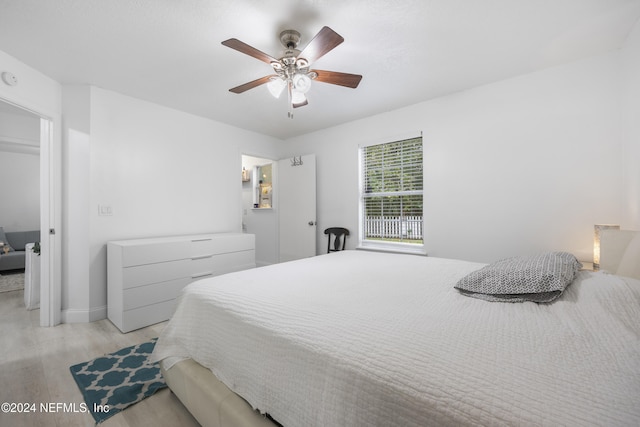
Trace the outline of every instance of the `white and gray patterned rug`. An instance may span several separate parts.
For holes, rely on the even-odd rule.
[[[18,290],[24,289],[24,272],[14,273],[5,273],[0,274],[0,293]]]

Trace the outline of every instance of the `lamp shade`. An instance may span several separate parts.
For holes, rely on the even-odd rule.
[[[311,86],[311,79],[305,74],[298,73],[294,75],[292,80],[294,89],[297,92],[303,93],[303,94],[308,92]]]
[[[598,271],[600,266],[600,243],[601,231],[605,229],[620,229],[620,225],[608,224],[595,224],[594,227],[594,244],[593,263],[593,267],[594,271]]]
[[[292,91],[291,101],[293,105],[299,104],[303,104],[306,100],[305,94],[297,91]]]
[[[280,78],[274,77],[267,83],[267,87],[269,91],[275,98],[279,98],[279,97],[283,90],[286,85],[286,83],[284,80]]]

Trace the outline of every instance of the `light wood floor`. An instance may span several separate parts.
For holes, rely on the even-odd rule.
[[[69,370],[70,366],[125,347],[143,342],[158,336],[165,323],[123,334],[107,320],[84,324],[65,324],[49,328],[39,327],[39,310],[26,311],[22,291],[0,293],[0,402],[35,403],[38,408],[41,403],[75,403],[77,408],[84,400]],[[174,395],[166,388],[154,395],[110,418],[99,426],[103,427],[176,426],[198,426],[198,424]],[[94,426],[95,422],[90,413],[37,413],[20,414],[0,412],[0,426]]]

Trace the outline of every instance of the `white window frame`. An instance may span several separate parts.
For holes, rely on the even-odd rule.
[[[365,237],[364,212],[364,174],[363,149],[370,146],[378,145],[418,138],[423,138],[422,132],[418,132],[386,138],[358,145],[358,190],[359,198],[358,202],[359,206],[358,216],[359,234],[359,240],[358,249],[391,252],[396,252],[426,255],[425,243],[424,200],[425,176],[424,172],[425,152],[424,138],[422,141],[423,159],[423,188],[420,192],[423,198],[422,233],[423,244],[411,243],[391,242],[368,240]]]

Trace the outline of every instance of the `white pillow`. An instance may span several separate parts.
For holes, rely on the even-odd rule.
[[[622,257],[619,265],[616,274],[622,276],[640,279],[640,232],[629,243]]]

